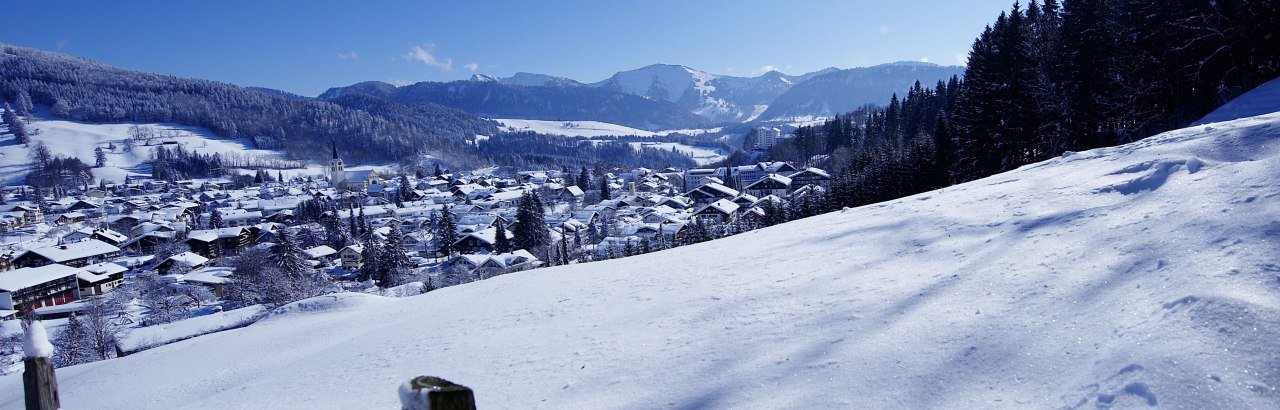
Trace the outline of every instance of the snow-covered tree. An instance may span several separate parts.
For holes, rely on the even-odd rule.
[[[275,242],[270,249],[272,263],[283,273],[289,276],[294,277],[302,275],[311,271],[310,265],[307,261],[307,256],[295,240],[294,235],[289,228],[280,228],[276,235]]]
[[[52,360],[57,367],[66,367],[98,360],[92,349],[92,342],[87,328],[79,319],[74,312],[61,332],[50,341],[55,346]]]

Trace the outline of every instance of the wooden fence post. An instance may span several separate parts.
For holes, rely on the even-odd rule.
[[[25,406],[27,410],[58,410],[60,406],[54,369],[51,359],[54,349],[48,338],[46,330],[41,321],[37,320],[32,320],[24,326],[23,348],[24,352],[24,371],[23,375]]]
[[[468,387],[456,384],[441,378],[430,376],[417,376],[399,387],[399,396],[403,410],[476,410],[473,391]]]

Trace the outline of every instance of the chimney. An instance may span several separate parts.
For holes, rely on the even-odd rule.
[[[636,196],[636,183],[633,181],[629,183],[629,187],[630,195],[634,196],[635,194]]]

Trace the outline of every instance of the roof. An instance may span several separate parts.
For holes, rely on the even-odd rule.
[[[330,247],[323,245],[322,245],[311,248],[302,251],[312,258],[316,258],[333,255],[338,252]]]
[[[726,214],[731,214],[737,211],[740,205],[731,201],[723,199],[720,199],[699,209],[696,213],[701,213],[708,209],[713,209]]]
[[[779,183],[785,186],[789,186],[792,182],[791,178],[784,176],[776,174],[769,174],[754,182],[747,186],[747,189],[754,189],[755,185],[771,182]]]
[[[210,267],[197,270],[183,275],[181,279],[185,282],[191,282],[207,284],[224,284],[230,281],[230,277],[233,272],[233,268],[227,267]]]
[[[110,253],[119,252],[120,249],[105,242],[95,239],[90,239],[85,241],[69,243],[62,245],[58,245],[34,249],[27,251],[35,254],[57,263]]]
[[[76,275],[80,272],[80,269],[58,264],[45,265],[45,266],[30,268],[22,268],[4,272],[0,272],[0,291],[4,291],[15,292],[19,290],[37,286],[48,282]]]
[[[180,262],[184,263],[189,266],[199,266],[209,261],[209,259],[198,254],[189,251],[174,255],[168,258],[167,261]]]

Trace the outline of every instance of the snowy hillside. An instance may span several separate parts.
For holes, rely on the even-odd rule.
[[[1276,78],[1242,95],[1223,105],[1194,124],[1199,125],[1230,120],[1245,117],[1260,115],[1277,111],[1280,107],[1280,78]]]
[[[692,136],[721,132],[723,128],[669,130],[659,131],[647,131],[615,124],[596,121],[555,121],[512,119],[494,119],[502,125],[503,131],[514,132],[536,132],[541,134],[588,138],[612,136],[662,137],[677,133]],[[653,148],[667,150],[674,149],[692,158],[698,165],[708,165],[725,159],[729,154],[723,150],[666,141],[654,141],[652,142],[631,142],[634,148]]]
[[[395,408],[397,385],[420,373],[441,376],[473,387],[481,408],[1072,408],[1165,406],[1179,408],[1280,408],[1280,216],[1280,113],[1170,132],[1128,145],[1072,154],[978,181],[881,204],[818,216],[711,242],[624,259],[516,273],[399,300],[347,293],[292,304],[255,325],[176,343],[122,358],[58,370],[61,397],[67,408]],[[0,408],[21,407],[21,376],[0,377]]]
[[[559,121],[516,119],[493,119],[502,125],[502,130],[509,132],[534,132],[551,135],[557,135],[573,137],[631,136],[650,137],[664,136],[676,133],[687,135],[697,135],[720,132],[723,128],[669,130],[661,131],[648,131],[616,124],[597,121]]]
[[[94,178],[122,184],[126,175],[150,177],[151,171],[144,163],[149,161],[154,146],[137,145],[127,152],[123,144],[128,137],[128,129],[134,125],[146,126],[162,133],[166,131],[177,131],[175,138],[157,138],[153,141],[158,145],[165,141],[175,142],[186,150],[191,150],[203,153],[219,153],[239,157],[248,155],[266,158],[276,158],[280,156],[275,151],[252,149],[242,140],[222,138],[203,128],[169,124],[85,123],[53,119],[47,115],[37,115],[35,121],[27,126],[40,131],[32,137],[32,144],[43,141],[55,155],[76,157],[89,164],[93,164],[95,159],[94,149],[101,147],[107,151],[107,167],[93,169]],[[14,143],[11,135],[6,134],[0,142],[0,181],[6,184],[20,184],[33,166],[29,147]],[[112,144],[116,147],[113,151],[107,148]]]

